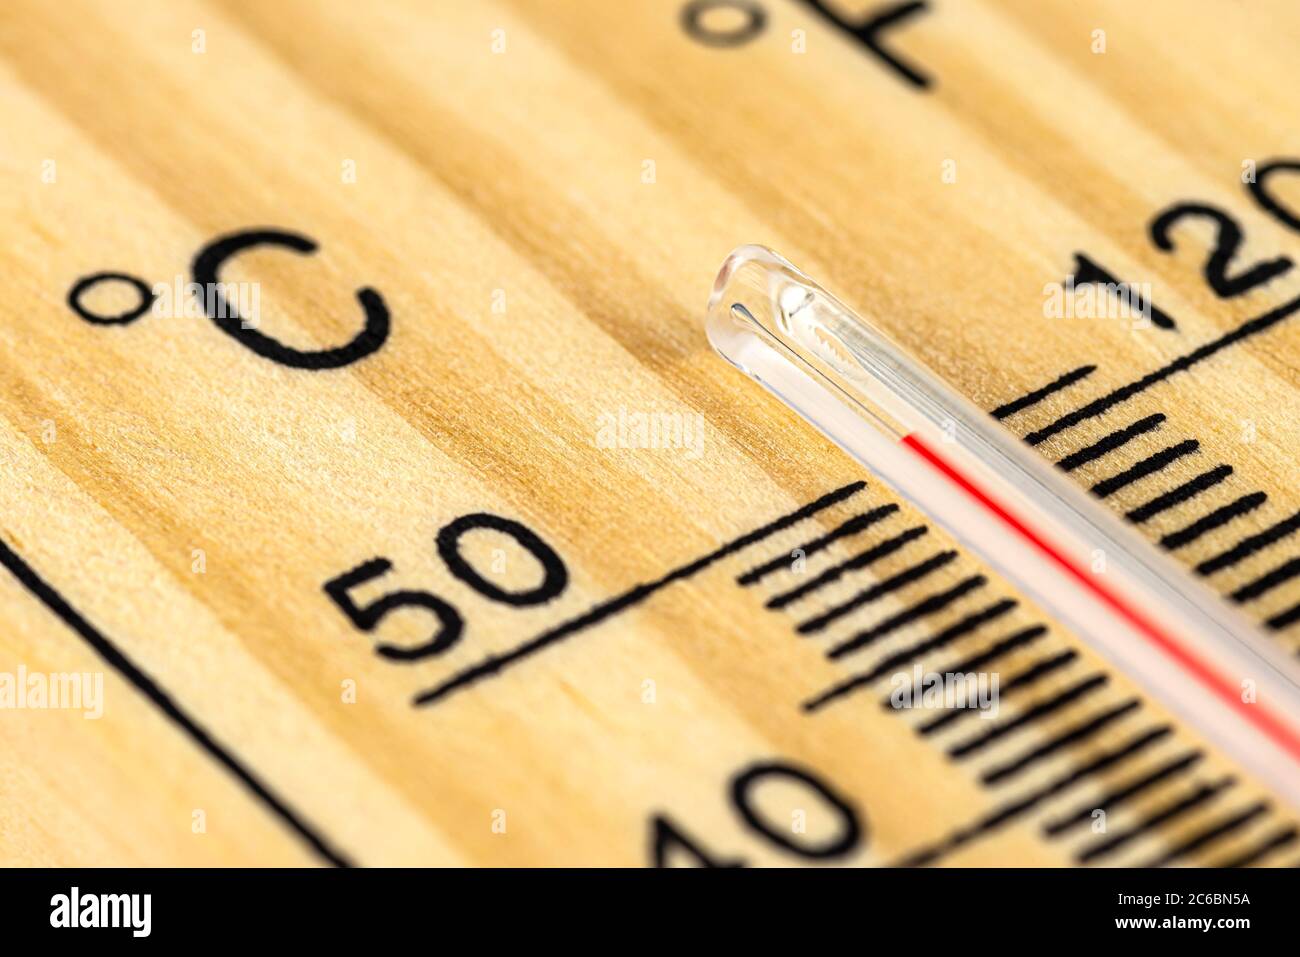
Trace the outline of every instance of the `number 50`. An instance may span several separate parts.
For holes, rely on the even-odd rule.
[[[519,607],[543,604],[559,596],[567,588],[568,572],[558,554],[521,522],[488,513],[470,513],[462,516],[445,525],[436,536],[437,551],[451,574],[490,600]],[[438,625],[426,641],[412,647],[377,640],[375,649],[378,654],[393,661],[414,662],[442,653],[455,645],[463,635],[464,621],[458,610],[443,598],[426,591],[396,589],[364,605],[353,600],[350,592],[358,586],[387,574],[394,567],[388,559],[377,556],[324,583],[323,589],[357,628],[368,633],[376,630],[389,613],[402,608],[420,608],[432,613]],[[459,542],[466,533],[481,529],[497,531],[510,537],[536,560],[543,572],[541,584],[524,590],[508,590],[485,578],[462,554]]]

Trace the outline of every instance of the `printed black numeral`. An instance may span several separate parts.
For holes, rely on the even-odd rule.
[[[568,586],[568,572],[560,556],[533,531],[518,521],[489,513],[472,513],[458,517],[440,529],[436,537],[436,548],[451,574],[488,600],[517,607],[536,606],[558,598]],[[378,557],[367,561],[325,583],[322,588],[358,629],[373,632],[390,612],[403,608],[422,608],[432,612],[439,622],[439,628],[429,641],[412,648],[383,643],[376,643],[377,654],[394,661],[413,662],[447,651],[460,639],[465,623],[458,610],[444,599],[426,591],[403,590],[392,592],[364,606],[352,601],[349,591],[389,572],[393,566],[387,558]],[[485,529],[507,535],[536,560],[543,572],[542,582],[537,587],[521,590],[507,590],[488,580],[465,558],[460,549],[461,538],[470,532]]]
[[[1105,287],[1114,294],[1131,297],[1131,304],[1135,311],[1148,311],[1152,325],[1166,329],[1176,329],[1175,321],[1152,302],[1144,300],[1136,287],[1120,280],[1083,253],[1075,253],[1075,269],[1072,279],[1074,287],[1095,283]]]
[[[393,568],[387,559],[378,558],[366,562],[324,584],[324,590],[359,629],[368,632],[374,631],[389,613],[402,608],[415,607],[430,610],[439,621],[439,629],[429,641],[415,647],[406,647],[380,642],[375,647],[378,654],[391,660],[408,662],[421,660],[449,649],[460,639],[464,624],[461,615],[447,602],[429,592],[404,590],[392,592],[364,606],[357,605],[348,594],[352,588],[383,575]]]
[[[934,82],[931,76],[901,58],[884,45],[883,37],[916,15],[928,12],[929,6],[925,0],[907,0],[880,4],[863,11],[840,11],[838,3],[828,3],[824,0],[799,0],[806,6],[889,68],[907,85],[920,90],[928,89]],[[706,46],[728,48],[742,46],[764,33],[769,16],[759,0],[690,0],[681,8],[680,21],[685,33]],[[707,15],[720,10],[731,10],[734,22],[727,27],[711,26],[706,22]]]
[[[1300,216],[1291,208],[1281,203],[1267,188],[1268,179],[1277,172],[1300,172],[1300,160],[1288,159],[1278,159],[1259,165],[1254,179],[1247,184],[1249,192],[1260,208],[1271,215],[1279,222],[1294,231],[1300,232]]]
[[[1170,235],[1177,224],[1187,218],[1204,218],[1216,224],[1217,232],[1215,244],[1203,267],[1204,277],[1217,296],[1224,299],[1240,296],[1288,272],[1293,266],[1292,260],[1284,256],[1260,262],[1230,277],[1228,270],[1242,242],[1242,230],[1234,219],[1221,210],[1209,205],[1193,203],[1185,203],[1171,207],[1156,217],[1150,224],[1150,238],[1161,251],[1171,252],[1176,248]]]
[[[737,773],[731,780],[729,797],[733,809],[742,824],[780,850],[800,858],[816,862],[835,860],[848,856],[860,848],[865,841],[865,826],[854,807],[812,772],[781,761],[755,763]],[[838,823],[838,830],[825,840],[815,843],[806,840],[787,823],[777,824],[767,819],[758,808],[757,792],[764,782],[785,781],[809,791],[809,801],[831,808]],[[729,858],[707,852],[698,841],[692,839],[665,814],[653,814],[650,823],[650,859],[654,867],[669,867],[669,856],[675,848],[680,849],[706,867],[745,867],[745,858]]]

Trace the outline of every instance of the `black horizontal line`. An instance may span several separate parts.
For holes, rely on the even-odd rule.
[[[963,758],[973,754],[1047,716],[1104,687],[1109,681],[1107,674],[1096,674],[1085,679],[1047,699],[1032,706],[1017,716],[965,741],[952,745],[948,750],[948,756],[955,758]]]
[[[1241,852],[1235,856],[1211,865],[1217,868],[1234,868],[1252,865],[1273,851],[1291,845],[1300,835],[1300,828],[1289,826],[1275,831],[1254,847]]]
[[[1226,348],[1254,335],[1265,331],[1300,309],[1300,297],[1285,303],[1180,357],[1152,372],[1060,417],[1051,423],[1025,436],[1025,441],[1031,445],[1037,445],[1049,438],[1084,421],[1099,416],[1111,408],[1175,374],[1186,370]]]
[[[804,702],[803,709],[808,712],[816,711],[835,700],[876,681],[920,655],[945,645],[1016,608],[1019,603],[1013,599],[1003,599],[966,617],[934,636],[888,657],[870,670],[831,687],[818,695]]]
[[[1267,811],[1269,807],[1267,802],[1259,801],[1242,811],[1225,818],[1221,818],[1216,822],[1201,830],[1140,867],[1163,867],[1224,837],[1244,826]]]
[[[988,580],[982,575],[975,575],[967,578],[948,589],[928,596],[915,604],[897,613],[874,626],[858,633],[830,649],[827,653],[828,658],[837,659],[867,645],[872,643],[906,625],[940,611],[970,592],[984,586]]]
[[[1006,654],[1031,643],[1048,633],[1048,629],[1041,625],[1034,625],[1013,634],[964,660],[945,669],[949,673],[963,674],[981,668]],[[881,701],[882,709],[893,710],[891,695],[886,695]],[[912,690],[914,697],[918,689],[914,686]]]
[[[1009,694],[1017,690],[1032,686],[1036,682],[1066,666],[1078,658],[1078,653],[1071,648],[1056,655],[1040,660],[1029,667],[998,686],[999,702],[1004,701]],[[953,708],[918,726],[917,730],[920,735],[927,736],[935,733],[966,715],[974,713],[974,709],[968,708]],[[951,671],[955,674],[963,674],[968,672]]]
[[[1180,816],[1213,799],[1236,782],[1233,777],[1226,777],[1214,783],[1202,786],[1190,795],[1172,803],[1144,818],[1133,827],[1096,843],[1080,851],[1075,857],[1079,863],[1087,863],[1115,852],[1148,832]]]
[[[1300,556],[1292,558],[1232,592],[1230,597],[1234,602],[1241,603],[1254,599],[1266,593],[1276,587],[1300,575]]]
[[[1175,550],[1191,543],[1199,538],[1241,516],[1245,515],[1264,504],[1268,496],[1263,492],[1255,492],[1243,496],[1203,516],[1183,528],[1162,536],[1158,544],[1169,550]]]
[[[1195,570],[1202,575],[1208,575],[1237,563],[1269,546],[1275,542],[1294,533],[1300,526],[1300,511],[1286,519],[1254,535],[1247,537],[1234,546],[1222,553],[1198,564]]]
[[[800,635],[812,634],[822,630],[839,618],[925,577],[955,560],[958,554],[955,550],[944,550],[889,577],[866,589],[859,591],[856,595],[824,612],[801,623],[795,628]]]
[[[1272,630],[1281,630],[1295,623],[1300,620],[1300,603],[1299,603],[1265,620],[1265,626]]]
[[[1145,503],[1126,512],[1126,518],[1135,523],[1145,522],[1156,515],[1196,496],[1221,482],[1233,473],[1233,467],[1226,465],[1220,465],[1185,482],[1173,489],[1157,496]]]
[[[1110,812],[1131,798],[1170,778],[1188,771],[1203,759],[1204,753],[1198,750],[1183,755],[1138,778],[1111,791],[1098,798],[1079,807],[1075,811],[1045,822],[1042,829],[1046,836],[1055,837],[1075,826],[1088,821],[1096,810]]]
[[[805,559],[818,553],[840,539],[857,533],[880,521],[899,510],[898,504],[890,503],[852,517],[833,530],[796,548]],[[779,555],[774,558],[737,577],[737,583],[743,586],[750,586],[776,571],[790,567],[793,556]]]
[[[1086,377],[1096,370],[1096,365],[1086,365],[1066,373],[1044,386],[996,408],[990,414],[995,418],[1001,420],[1036,404],[1044,399]]]
[[[1019,757],[983,773],[980,780],[987,785],[993,785],[1022,772],[1032,765],[1056,752],[1085,740],[1108,725],[1138,708],[1141,704],[1138,700],[1132,699],[1120,705],[1102,713],[1064,732],[1055,738]]]
[[[812,516],[856,494],[866,486],[860,481],[843,486],[788,514],[737,538],[700,558],[681,566],[650,582],[640,584],[621,594],[598,604],[582,614],[552,628],[504,653],[487,656],[478,663],[456,673],[442,683],[415,696],[412,704],[417,707],[430,704],[479,681],[499,674],[503,669],[645,600],[666,586],[693,576],[714,563]]]
[[[1106,498],[1121,489],[1147,476],[1163,469],[1178,459],[1195,452],[1199,449],[1199,442],[1195,440],[1186,440],[1176,445],[1168,447],[1143,459],[1124,471],[1094,484],[1090,490],[1100,498]]]
[[[1114,751],[1104,753],[1087,764],[1066,772],[1045,786],[1023,798],[1014,799],[994,810],[974,824],[957,829],[941,842],[911,854],[899,862],[899,866],[920,866],[929,864],[1026,813],[1048,798],[1058,795],[1091,776],[1108,768],[1135,757],[1147,748],[1172,733],[1172,727],[1164,725],[1145,732]]]
[[[1154,431],[1167,417],[1162,413],[1155,413],[1110,434],[1095,442],[1064,457],[1057,462],[1058,467],[1067,472],[1076,470],[1084,465],[1104,456],[1126,444],[1137,436]]]
[[[914,526],[824,571],[808,582],[770,598],[766,603],[766,607],[773,610],[782,608],[836,582],[845,575],[864,568],[894,553],[910,542],[927,534],[929,530],[924,526]]]

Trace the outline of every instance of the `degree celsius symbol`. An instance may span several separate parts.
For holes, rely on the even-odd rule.
[[[382,296],[374,288],[362,287],[355,293],[364,313],[364,326],[350,341],[339,347],[316,350],[297,349],[259,331],[228,301],[220,275],[225,262],[241,253],[260,246],[272,246],[287,249],[301,255],[310,255],[319,248],[315,241],[301,234],[275,229],[250,229],[218,237],[200,249],[193,259],[191,269],[193,283],[204,293],[196,297],[205,314],[219,329],[256,354],[284,366],[315,371],[346,367],[377,351],[385,342],[390,332],[390,315]],[[157,298],[152,288],[142,280],[122,272],[103,271],[81,278],[70,289],[67,299],[69,307],[84,320],[99,325],[127,325],[145,314]],[[139,297],[138,305],[118,315],[100,315],[89,310],[82,301],[86,293],[104,282],[125,282],[133,286]]]

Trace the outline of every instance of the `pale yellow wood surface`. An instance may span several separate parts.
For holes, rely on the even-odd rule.
[[[1300,272],[1231,301],[1217,299],[1200,275],[1211,233],[1187,223],[1174,255],[1155,250],[1145,232],[1154,213],[1179,200],[1222,206],[1246,231],[1238,263],[1300,253],[1300,237],[1255,207],[1240,180],[1243,161],[1300,155],[1294,109],[1300,10],[1287,3],[945,2],[890,35],[888,46],[936,77],[919,93],[799,3],[765,0],[766,30],[739,49],[707,48],[682,32],[678,2],[13,2],[0,9],[0,207],[8,228],[0,252],[0,537],[340,853],[356,864],[647,864],[651,816],[662,812],[716,854],[761,863],[798,863],[745,828],[727,802],[730,777],[754,761],[785,760],[813,770],[859,809],[868,835],[844,864],[894,864],[1163,721],[1156,702],[998,791],[903,719],[878,707],[883,688],[807,717],[799,704],[848,673],[792,625],[924,556],[909,550],[824,590],[792,616],[762,607],[794,574],[743,590],[736,575],[895,495],[873,480],[854,502],[795,526],[432,707],[412,707],[414,694],[861,477],[861,469],[712,353],[702,331],[703,303],[722,257],[745,241],[771,245],[894,335],[989,410],[1088,362],[1094,375],[1006,422],[1022,435],[1300,294]],[[315,864],[324,859],[8,574],[0,574],[0,670],[105,671],[105,715],[0,710],[0,862],[18,864]],[[1190,566],[1295,513],[1300,343],[1293,318],[1040,445],[1053,460],[1149,413],[1168,415],[1161,429],[1074,473],[1089,484],[1185,437],[1201,450],[1107,500],[1123,511],[1221,462],[1235,468],[1230,480],[1142,526],[1156,538],[1249,491],[1267,492],[1266,504],[1176,553]],[[321,245],[310,259],[266,249],[244,255],[223,278],[260,283],[263,331],[305,350],[342,344],[359,328],[358,287],[379,289],[392,312],[392,332],[381,350],[344,370],[290,370],[246,350],[204,318],[149,316],[114,328],[81,321],[64,302],[78,277],[113,270],[170,285],[214,236],[263,225],[308,234]],[[517,609],[483,599],[447,573],[432,540],[453,517],[485,510],[525,522],[564,558],[571,584],[549,605]],[[418,644],[430,622],[419,610],[392,615],[373,636],[355,629],[321,590],[324,582],[377,555],[394,564],[383,586],[434,591],[462,610],[466,635],[447,655],[405,665],[375,655],[374,639]],[[1180,727],[1135,764],[1098,777],[942,858],[948,864],[1068,864],[1097,835],[1044,839],[1043,818],[1072,809],[1201,744]],[[1045,318],[1044,286],[1065,276],[1079,250],[1152,290],[1180,328],[1133,330],[1122,320]],[[1112,834],[1228,773],[1242,779],[1231,791],[1105,859],[1143,864],[1268,794],[1212,752],[1189,776],[1135,798],[1113,814]],[[602,449],[599,423],[620,411],[703,415],[703,449]],[[1009,717],[1105,666],[1058,628],[1000,665],[1011,676],[1052,650],[1078,649],[1079,660],[1004,705]],[[1049,718],[993,749],[995,765],[1140,691],[1114,673],[1085,709]],[[1226,862],[1293,826],[1292,808],[1271,810],[1178,862]],[[978,596],[893,634],[881,649],[900,650],[1013,590],[996,579]],[[1226,594],[1300,552],[1288,537],[1210,580]],[[880,619],[978,569],[967,557],[872,607]],[[1026,600],[1011,616],[957,644],[936,667],[1044,618]],[[810,835],[832,825],[802,794],[768,791],[771,820],[808,810]],[[1300,602],[1300,577],[1247,607],[1261,621]],[[525,554],[508,550],[501,582],[527,588],[538,574]],[[809,560],[812,573],[845,559],[876,531]],[[485,535],[472,554],[484,570],[503,541]],[[1277,194],[1300,208],[1300,184],[1277,179]],[[1300,648],[1299,626],[1275,632],[1289,652]],[[1091,52],[1092,30],[1106,30],[1106,53]],[[1294,842],[1259,862],[1295,859]],[[905,507],[890,530],[923,520]]]

